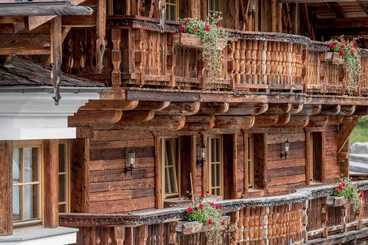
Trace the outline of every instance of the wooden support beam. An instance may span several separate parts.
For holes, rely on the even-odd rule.
[[[190,116],[186,118],[185,127],[184,125],[183,130],[194,131],[206,131],[212,129],[215,125],[215,117],[213,116]]]
[[[292,108],[292,104],[290,103],[286,103],[288,104],[269,104],[267,112],[267,114],[275,114],[282,115],[290,112]]]
[[[309,116],[299,116],[295,115],[297,116],[291,116],[291,117],[288,123],[284,125],[279,125],[279,127],[296,128],[303,128],[307,126],[309,122]]]
[[[254,125],[257,127],[268,127],[275,126],[277,123],[279,116],[279,115],[274,114],[276,115],[263,115],[257,116],[255,117],[255,121]]]
[[[328,118],[328,124],[337,125],[342,124],[344,119],[344,117],[342,116],[328,116],[329,120]]]
[[[268,104],[253,104],[235,103],[231,103],[229,109],[225,114],[228,115],[260,115],[264,113],[268,110]]]
[[[118,123],[124,123],[122,124],[129,122],[135,123],[142,122],[146,122],[152,120],[155,115],[155,112],[153,111],[126,111],[128,112],[124,112],[121,118]]]
[[[368,1],[364,0],[357,0],[357,1],[366,14],[368,15]]]
[[[200,102],[185,103],[183,102],[172,102],[167,108],[160,111],[156,112],[156,115],[183,115],[188,116],[196,114],[199,111],[200,107]]]
[[[59,141],[54,139],[50,140],[43,140],[43,149],[44,175],[44,192],[48,194],[45,195],[44,204],[44,228],[54,228],[58,227],[59,223],[58,208],[59,210],[58,201],[58,193],[59,179],[58,175],[59,171]]]
[[[280,114],[277,122],[277,126],[284,125],[285,125],[290,122],[291,116],[291,114],[289,113],[281,115]]]
[[[1,195],[0,202],[0,236],[12,235],[13,231],[13,220],[12,216],[13,212],[12,204],[13,196],[13,158],[12,160],[13,152],[13,146],[12,141],[0,141],[0,166],[1,170],[0,179],[0,197]]]
[[[90,143],[89,138],[80,138],[72,141],[71,150],[71,181],[71,185],[70,189],[71,197],[70,201],[71,205],[71,213],[89,213],[89,173],[89,169]]]
[[[304,105],[303,109],[296,115],[313,116],[317,115],[321,112],[322,108],[322,105]]]
[[[159,131],[164,130],[171,131],[175,131],[179,130],[183,128],[185,124],[185,116],[155,116],[152,120],[143,122],[129,121],[131,122],[120,122],[107,128],[114,130],[112,129],[124,129],[129,130],[132,132],[136,130],[139,131]]]
[[[155,182],[155,207],[158,209],[163,208],[163,203],[162,180],[163,176],[162,175],[162,161],[161,146],[161,142],[160,137],[156,135],[155,138],[155,177],[156,175]]]
[[[364,106],[356,106],[354,113],[354,115],[360,115],[365,116],[363,115],[368,115],[368,107]]]
[[[164,110],[170,105],[170,102],[162,101],[157,102],[151,101],[140,101],[137,107],[134,108],[134,110],[139,111],[145,111],[149,110],[157,112]]]
[[[229,103],[225,102],[201,102],[201,105],[199,110],[197,114],[195,115],[217,115],[226,113],[229,109]]]
[[[0,55],[9,55],[13,54],[18,55],[46,55],[50,54],[50,34],[30,34],[20,33],[18,34],[0,34]]]
[[[290,109],[290,114],[293,115],[300,113],[302,110],[304,105],[302,104],[293,104],[292,107],[291,111]]]
[[[103,63],[103,58],[107,43],[106,38],[105,40],[106,30],[106,0],[97,0],[97,11],[96,32],[96,62],[97,60],[96,68],[97,68],[96,72],[101,73],[104,66]]]
[[[120,67],[122,60],[122,56],[120,48],[122,34],[122,30],[120,29],[112,29],[111,32],[111,37],[113,45],[113,48],[111,52],[111,61],[113,65],[113,70],[111,73],[111,82],[113,87],[118,87],[120,86],[122,82],[121,77],[121,67]]]
[[[321,29],[331,29],[352,28],[357,28],[364,27],[368,25],[368,17],[351,17],[347,18],[336,18],[318,19],[316,22],[316,28]]]
[[[307,127],[324,127],[328,124],[329,120],[329,116],[317,116],[313,117],[309,117],[309,123]]]
[[[337,148],[338,154],[343,148],[350,135],[354,129],[360,118],[361,117],[355,117],[350,120],[351,121],[346,120],[338,133],[337,138]]]
[[[90,100],[86,105],[79,108],[79,111],[90,110],[94,111],[97,110],[122,110],[126,111],[127,110],[131,110],[135,109],[138,105],[140,101],[133,100],[135,101],[117,100]]]
[[[353,106],[347,105],[343,105],[342,104],[341,109],[338,115],[343,116],[350,116],[354,114],[356,107],[357,106],[351,105]]]
[[[255,116],[216,116],[215,119],[215,128],[220,128],[239,129],[248,129],[252,127],[254,125],[255,121]]]
[[[325,3],[328,8],[333,11],[336,16],[336,18],[343,18],[345,17],[341,7],[340,6],[337,2],[332,2],[330,3]]]
[[[123,113],[122,111],[77,111],[79,112],[73,115],[75,116],[72,116],[68,117],[68,125],[72,127],[85,126],[87,126],[97,124],[113,124],[119,122],[122,117]]]
[[[323,115],[338,115],[340,113],[341,109],[341,105],[323,105],[322,108],[322,110],[320,114]]]

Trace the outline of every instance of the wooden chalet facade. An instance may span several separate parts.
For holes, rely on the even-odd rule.
[[[362,28],[368,25],[367,3],[363,1],[261,0],[156,0],[146,1],[124,0],[72,0],[73,4],[93,8],[92,16],[54,16],[56,12],[32,12],[33,16],[17,12],[0,18],[0,57],[4,67],[20,59],[17,55],[45,66],[52,65],[54,100],[59,101],[57,93],[61,91],[60,107],[63,105],[63,90],[57,85],[58,77],[71,76],[79,81],[93,81],[92,87],[103,87],[98,96],[87,98],[68,118],[68,127],[77,129],[74,136],[39,136],[35,146],[33,138],[0,138],[0,166],[7,171],[0,178],[0,230],[0,242],[30,226],[79,228],[76,244],[96,245],[165,244],[206,244],[204,233],[185,235],[178,228],[178,222],[184,219],[185,206],[191,199],[190,192],[199,197],[215,198],[230,218],[230,223],[224,234],[224,244],[364,244],[368,236],[368,205],[362,206],[360,212],[354,212],[350,204],[337,207],[327,205],[327,199],[340,177],[349,175],[349,136],[361,116],[368,114],[368,50],[364,49],[366,37]],[[177,19],[198,16],[204,20],[213,11],[222,12],[222,23],[229,36],[227,46],[218,51],[221,58],[220,73],[215,79],[206,75],[207,63],[201,60],[201,43],[179,32]],[[346,66],[327,58],[328,46],[323,42],[345,33],[348,38],[359,34],[364,37],[360,42],[364,80],[356,87],[348,86]],[[42,175],[31,181],[16,182],[14,167],[19,157],[25,155],[24,149],[43,149]],[[17,186],[25,188],[36,184],[43,194],[35,194],[40,202],[26,200],[16,207],[25,214],[29,205],[43,214],[36,217],[15,213]],[[368,199],[368,181],[359,181],[357,186]],[[131,152],[135,154],[135,169],[126,169]],[[288,156],[282,156],[285,142],[290,144]],[[18,73],[7,70],[9,82]],[[166,16],[165,26],[160,25],[161,16]],[[205,161],[201,161],[201,150],[205,153]],[[0,70],[0,83],[5,79]],[[66,98],[73,101],[77,94]],[[7,90],[0,86],[0,92]]]

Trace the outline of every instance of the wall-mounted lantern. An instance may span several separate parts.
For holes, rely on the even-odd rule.
[[[199,157],[197,160],[197,167],[203,167],[203,165],[206,161],[206,147],[203,143],[200,148],[200,152]]]
[[[285,157],[286,160],[286,158],[289,153],[290,147],[290,143],[287,139],[286,142],[282,144],[282,150],[280,154],[281,159],[283,157]]]
[[[135,156],[135,152],[131,149],[128,153],[126,166],[125,171],[126,174],[128,171],[132,172],[132,171],[135,167],[135,160],[136,160]]]

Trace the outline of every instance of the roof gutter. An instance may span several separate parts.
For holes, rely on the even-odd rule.
[[[41,86],[37,87],[29,86],[0,86],[0,93],[35,93],[39,92],[52,93],[54,92],[54,88],[51,86]],[[81,93],[96,93],[109,92],[111,89],[111,87],[60,87],[60,92],[68,93],[72,93],[76,94]]]
[[[20,2],[0,3],[0,17],[13,16],[50,16],[59,15],[57,16],[66,15],[91,15],[93,12],[92,8],[85,6],[74,6],[71,2],[62,0],[63,1],[32,2],[28,1],[24,2]]]

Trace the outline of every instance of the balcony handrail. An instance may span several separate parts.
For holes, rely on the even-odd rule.
[[[67,214],[63,213],[59,215],[60,225],[67,226],[111,226],[123,226],[132,227],[177,221],[185,218],[186,207],[175,207],[169,208],[133,212],[126,214],[105,214],[83,213],[73,213]],[[308,200],[325,197],[331,194],[334,189],[338,185],[329,185],[325,186],[309,187],[307,188],[299,189],[294,193],[285,195],[256,198],[237,199],[215,202],[220,205],[224,213],[228,213],[240,210],[241,208],[248,207],[259,207],[276,206],[288,204],[304,202]],[[355,182],[359,190],[368,190],[368,180]]]

